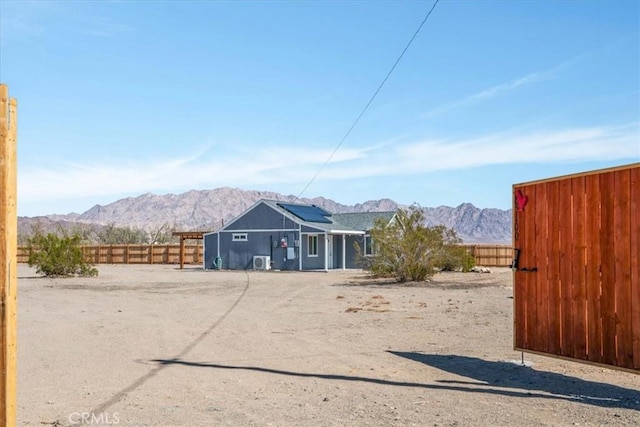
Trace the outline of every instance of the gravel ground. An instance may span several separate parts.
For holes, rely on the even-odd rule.
[[[559,426],[640,425],[640,375],[534,355],[515,353],[512,346],[512,277],[509,269],[496,269],[490,274],[440,273],[429,283],[402,285],[369,280],[359,271],[311,272],[214,272],[191,268],[180,270],[168,265],[100,265],[98,278],[40,279],[33,270],[22,264],[19,271],[18,344],[18,425],[41,426],[103,425],[158,426]]]

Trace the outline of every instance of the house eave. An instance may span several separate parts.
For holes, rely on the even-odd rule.
[[[330,234],[347,235],[362,235],[366,234],[366,232],[358,230],[334,230],[333,229],[326,231]]]

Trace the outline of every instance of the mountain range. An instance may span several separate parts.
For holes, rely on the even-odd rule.
[[[41,217],[18,217],[19,232],[25,232],[36,222],[45,229],[57,226],[69,227],[74,225],[87,224],[100,226],[111,225],[152,231],[167,226],[179,231],[212,231],[219,228],[253,205],[261,199],[313,204],[333,213],[367,212],[391,211],[408,206],[399,204],[390,199],[371,200],[353,205],[346,205],[321,197],[298,199],[294,196],[265,191],[244,190],[225,187],[212,190],[193,190],[180,194],[157,195],[148,193],[135,197],[124,198],[106,205],[96,205],[82,214],[72,213],[64,215],[48,215]],[[511,244],[511,210],[491,209],[480,209],[469,203],[464,203],[456,207],[441,206],[433,208],[423,207],[426,225],[444,225],[455,230],[465,243],[480,243]]]

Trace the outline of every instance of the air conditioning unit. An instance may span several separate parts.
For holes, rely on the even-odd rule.
[[[253,256],[253,269],[256,270],[270,270],[271,266],[271,263],[270,256],[264,256],[260,255],[262,256]]]

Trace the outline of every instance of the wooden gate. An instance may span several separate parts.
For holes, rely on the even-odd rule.
[[[514,185],[513,230],[514,270],[514,349],[605,365],[640,373],[640,162],[631,165],[576,175]]]

